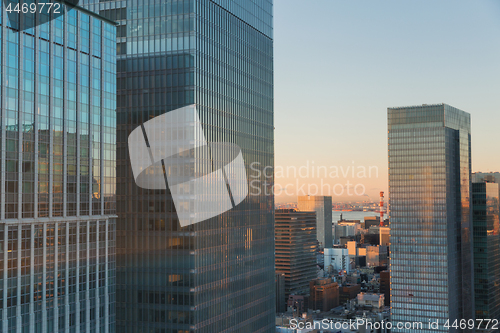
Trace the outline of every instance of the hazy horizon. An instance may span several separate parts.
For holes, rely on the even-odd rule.
[[[339,193],[342,186],[346,192],[348,180],[360,193],[362,184],[370,200],[377,201],[379,191],[387,191],[387,107],[445,103],[470,113],[472,121],[472,171],[500,171],[500,156],[490,153],[491,142],[500,142],[500,134],[495,125],[500,123],[499,105],[500,77],[500,3],[492,0],[478,1],[429,1],[407,2],[393,0],[379,1],[360,1],[318,0],[312,1],[276,0],[274,9],[275,21],[275,167],[301,167],[307,164],[329,168],[336,165],[337,169],[378,167],[378,177],[360,178],[342,174],[338,177],[300,178],[300,183],[321,185],[321,178]],[[297,189],[296,178],[284,176],[275,178],[277,186],[286,186],[291,196],[276,192],[276,202],[290,202],[296,200]],[[333,201],[363,201],[361,196],[333,195]]]

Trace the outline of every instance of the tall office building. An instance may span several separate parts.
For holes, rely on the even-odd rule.
[[[475,309],[476,319],[495,319],[500,320],[500,246],[499,195],[499,185],[494,183],[481,182],[477,183],[472,183],[473,239],[474,253],[474,277],[475,299]],[[481,327],[485,331],[486,326]],[[490,326],[489,331],[493,331]]]
[[[380,279],[379,292],[380,294],[384,294],[384,305],[386,306],[390,306],[390,272],[386,270],[380,272]]]
[[[332,229],[332,197],[328,196],[298,196],[298,209],[305,211],[315,211],[316,215],[317,227],[316,225],[317,238],[320,248],[331,248],[333,244]]]
[[[488,300],[483,299],[476,309],[476,318],[485,318],[484,308],[487,307],[488,317],[499,319],[500,313],[499,304],[500,296],[498,296],[498,282],[491,286],[492,281],[499,281],[499,277],[495,278],[495,274],[498,274],[498,254],[494,251],[495,247],[491,245],[497,241],[496,237],[492,236],[491,227],[488,223],[487,239],[485,244],[484,234],[487,230],[483,228],[474,230],[474,256],[479,251],[482,260],[475,260],[475,267],[478,262],[484,263],[484,252],[481,252],[481,247],[485,245],[488,247],[482,251],[487,251],[488,277],[487,281],[482,279],[482,288],[488,289]],[[480,172],[472,173],[472,183],[478,183],[485,182],[498,184],[499,190],[498,196],[500,199],[500,172],[494,172],[486,173]],[[487,202],[488,216],[489,222],[493,217],[495,208],[491,206],[491,202]],[[475,295],[476,301],[477,305],[479,300],[485,297],[483,293],[478,291]],[[473,215],[474,223],[484,223],[479,221],[485,217]],[[478,275],[484,275],[485,271],[483,267],[479,267],[480,271]],[[476,233],[480,232],[480,236],[476,243]],[[478,281],[476,274],[475,275],[475,281]],[[475,270],[477,273],[478,266]],[[474,207],[477,206],[473,203]],[[482,245],[478,245],[482,242]]]
[[[472,183],[478,182],[483,182],[494,183],[499,184],[499,197],[500,195],[500,173],[498,172],[485,173],[481,172],[475,172],[477,173],[472,173]]]
[[[167,0],[115,1],[81,0],[83,6],[117,22],[118,73],[117,208],[117,330],[124,333],[149,331],[162,332],[274,332],[275,309],[274,256],[274,199],[265,191],[274,178],[250,173],[250,164],[255,169],[274,165],[273,128],[273,63],[272,0]],[[130,133],[150,119],[189,105],[195,105],[207,142],[229,142],[241,147],[248,175],[252,177],[253,192],[235,208],[217,217],[181,228],[170,190],[147,190],[136,186],[130,165],[127,141]]]
[[[278,209],[275,213],[275,231],[276,273],[281,273],[285,274],[285,300],[287,300],[290,294],[309,292],[309,282],[317,277],[316,270],[316,221],[315,212],[298,211],[294,209]]]
[[[1,154],[0,159],[1,195],[0,212],[0,332],[115,332],[115,183],[116,115],[115,111],[116,87],[116,29],[114,23],[80,8],[75,8],[51,21],[45,13],[37,14],[11,12],[8,16],[5,5],[0,7],[0,79]],[[60,12],[67,11],[65,5],[61,5]]]
[[[472,174],[472,182],[485,182],[483,181],[498,183],[496,184],[500,184],[500,173],[498,172],[485,173],[481,172],[476,172]]]
[[[391,222],[391,256],[390,261],[391,283],[391,314],[393,322],[418,322],[439,321],[439,329],[428,332],[449,331],[443,327],[447,319],[474,319],[473,300],[472,230],[470,204],[470,174],[471,166],[470,143],[470,114],[445,104],[408,107],[388,108],[389,152],[389,179]]]
[[[282,273],[276,273],[275,275],[276,287],[276,312],[278,313],[282,313],[286,311],[285,292],[285,275]]]

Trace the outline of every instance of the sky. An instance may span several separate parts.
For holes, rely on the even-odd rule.
[[[333,195],[333,202],[370,200],[378,201],[379,191],[387,191],[387,107],[446,103],[471,114],[472,128],[472,171],[500,171],[500,129],[500,0],[418,0],[274,0],[275,119],[276,202],[294,202],[299,194]]]

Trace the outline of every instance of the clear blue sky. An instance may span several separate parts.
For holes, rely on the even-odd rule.
[[[274,0],[275,74],[275,146],[277,166],[301,166],[313,162],[318,166],[378,166],[380,176],[367,179],[354,179],[355,183],[363,183],[369,196],[375,200],[379,190],[387,190],[387,107],[425,104],[446,103],[470,113],[472,118],[472,156],[473,171],[500,171],[500,1],[496,0],[362,0]],[[292,181],[283,178],[275,180],[284,185]],[[335,201],[360,199],[344,196]],[[333,182],[345,184],[346,179],[341,177]],[[277,201],[293,201],[278,195]]]

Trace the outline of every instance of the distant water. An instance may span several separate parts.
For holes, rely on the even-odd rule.
[[[359,220],[362,222],[364,221],[364,217],[369,216],[380,216],[380,213],[375,212],[371,211],[364,212],[362,211],[332,211],[332,221],[336,221],[340,220],[340,215],[342,214],[343,219],[346,220]],[[384,215],[384,218],[387,218],[387,215]]]

